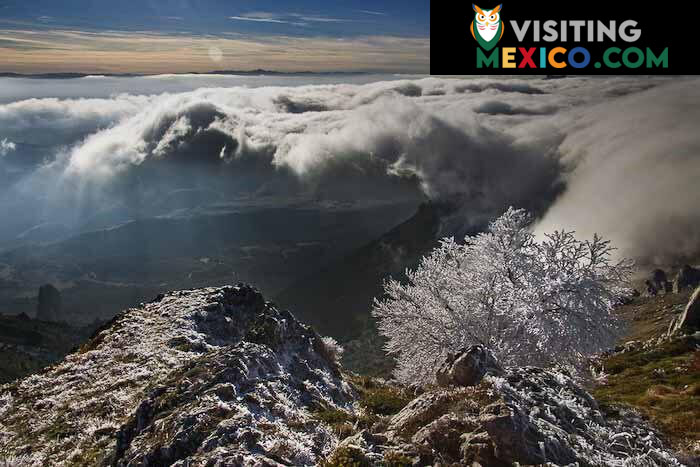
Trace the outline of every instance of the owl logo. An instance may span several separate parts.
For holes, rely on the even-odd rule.
[[[476,13],[475,18],[471,24],[471,32],[473,36],[482,48],[488,51],[495,47],[498,42],[503,35],[504,27],[500,17],[500,13],[502,4],[491,10],[485,10],[473,4],[473,8]]]

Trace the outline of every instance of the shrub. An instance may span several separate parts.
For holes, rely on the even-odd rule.
[[[390,450],[385,452],[383,457],[384,463],[388,467],[409,467],[414,465],[413,459],[397,451]]]
[[[397,413],[406,406],[411,399],[401,391],[388,386],[367,390],[361,397],[361,404],[373,414],[382,415],[393,415]]]
[[[350,446],[340,446],[332,453],[330,457],[321,463],[321,466],[326,467],[369,467],[372,465],[370,461],[360,449]]]
[[[610,243],[595,234],[591,241],[578,241],[573,232],[557,231],[537,241],[530,229],[531,217],[524,211],[511,208],[491,224],[487,232],[465,238],[464,244],[457,243],[453,238],[444,238],[434,251],[422,259],[417,270],[406,270],[407,284],[391,279],[385,285],[385,299],[375,301],[373,313],[378,320],[380,332],[388,338],[387,351],[397,357],[398,365],[396,375],[400,381],[413,384],[430,382],[434,377],[437,367],[446,354],[476,344],[487,346],[504,365],[537,365],[566,364],[580,367],[586,356],[612,347],[618,336],[619,321],[610,311],[629,291],[627,286],[632,270],[630,260],[612,261]]]

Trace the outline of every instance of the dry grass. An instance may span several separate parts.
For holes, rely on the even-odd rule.
[[[685,291],[679,294],[670,294],[654,297],[638,297],[631,302],[618,308],[617,312],[629,326],[625,341],[638,340],[642,341],[659,336],[666,332],[672,319],[682,312],[690,297],[691,291]]]
[[[635,408],[649,419],[668,439],[678,449],[686,451],[700,440],[700,345],[700,341],[691,336],[682,339],[664,343],[649,350],[641,350],[614,354],[603,361],[605,371],[610,374],[607,383],[594,389],[593,393],[603,406],[623,405]],[[645,340],[657,337],[665,333],[671,320],[682,311],[689,297],[689,293],[673,294],[651,298],[639,298],[618,310],[630,325],[629,333],[625,340]]]

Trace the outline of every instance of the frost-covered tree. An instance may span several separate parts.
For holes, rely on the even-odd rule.
[[[581,241],[576,239],[573,232],[557,231],[538,241],[530,230],[531,216],[525,211],[511,208],[489,225],[488,232],[466,237],[463,245],[450,238],[444,238],[436,249],[422,259],[417,270],[406,270],[406,284],[390,279],[385,285],[385,299],[375,300],[373,314],[377,318],[380,332],[388,338],[387,350],[398,358],[397,377],[404,382],[417,383],[432,381],[437,367],[446,354],[474,344],[481,344],[490,348],[503,365],[545,365],[562,364],[579,367],[587,356],[609,348],[618,337],[619,321],[611,311],[629,290],[627,286],[633,268],[630,260],[613,261],[611,243],[594,234],[593,240]]]

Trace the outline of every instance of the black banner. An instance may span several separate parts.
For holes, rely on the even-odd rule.
[[[438,75],[500,74],[511,75],[531,74],[552,75],[598,74],[607,75],[630,74],[700,74],[694,45],[699,42],[695,37],[697,28],[688,5],[676,2],[638,2],[632,3],[608,2],[543,2],[477,0],[458,4],[435,1],[431,2],[431,73]]]

